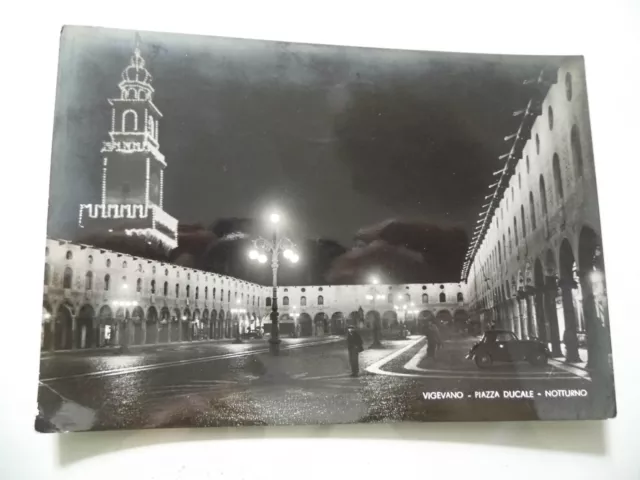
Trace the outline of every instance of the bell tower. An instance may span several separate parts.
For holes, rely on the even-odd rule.
[[[108,141],[104,141],[101,149],[102,175],[100,202],[96,204],[84,204],[80,206],[79,221],[80,228],[87,228],[105,234],[116,232],[145,237],[150,242],[155,240],[167,248],[176,248],[178,221],[163,211],[163,185],[166,160],[159,147],[159,130],[162,114],[153,102],[154,90],[151,84],[153,78],[146,68],[140,50],[136,48],[128,66],[122,71],[122,81],[118,84],[121,97],[108,100],[111,110],[111,124]]]

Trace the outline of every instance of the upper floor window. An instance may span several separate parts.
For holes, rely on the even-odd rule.
[[[138,278],[136,284],[136,292],[140,293],[142,290],[142,279],[140,278]]]
[[[47,263],[45,264],[44,277],[44,285],[49,285],[50,281],[50,274],[51,269],[50,265]]]
[[[268,307],[270,307],[272,303],[272,301],[271,297],[266,297],[265,305]]]
[[[104,289],[105,291],[109,291],[110,287],[110,275],[108,274],[106,274],[104,278]]]
[[[63,288],[68,289],[72,288],[72,279],[73,273],[71,268],[70,267],[66,267],[64,271],[63,278]]]
[[[531,226],[532,230],[536,230],[536,224],[535,207],[533,194],[531,191],[529,195],[530,210]]]
[[[156,279],[152,280],[150,284],[151,290],[151,294],[155,294],[156,292]]]
[[[307,302],[306,296],[301,296],[300,301],[300,305],[302,306],[306,306]]]
[[[208,286],[205,286],[204,291],[204,295],[205,301],[208,297]]]
[[[393,303],[393,294],[391,293],[389,293],[387,297],[387,303]]]
[[[539,185],[542,210],[543,215],[546,217],[548,214],[547,200],[546,193],[546,188],[544,178],[541,174],[540,176]]]
[[[199,297],[199,288],[200,287],[196,286],[195,291],[195,299],[197,300]]]
[[[176,283],[175,286],[175,297],[178,298],[180,293],[180,287],[179,283]]]
[[[442,291],[439,295],[439,302],[441,303],[445,303],[446,301],[446,294],[443,292]]]
[[[405,296],[405,300],[406,302],[410,302],[411,301],[411,297],[409,293],[406,293]]]
[[[186,288],[186,297],[189,298],[190,296],[190,285],[187,285]]]
[[[324,299],[322,295],[319,295],[317,300],[317,304],[319,305],[323,305],[324,303]]]
[[[553,159],[553,170],[555,187],[557,196],[559,201],[562,201],[564,197],[563,186],[561,172],[559,156],[554,152]]]
[[[464,298],[463,300],[463,294],[462,292],[458,292],[457,297],[457,301],[459,302],[463,302]]]
[[[583,159],[582,150],[579,132],[577,126],[573,125],[571,132],[571,148],[573,161],[579,178],[583,175]]]
[[[288,296],[284,296],[283,299],[283,303],[282,301],[283,306],[288,306],[289,304],[289,298]]]
[[[540,139],[538,134],[536,133],[535,140],[536,148],[536,152],[539,156],[540,152]]]
[[[85,290],[92,290],[93,280],[93,273],[90,271],[86,273],[85,278]]]
[[[572,77],[570,72],[565,73],[565,85],[566,97],[568,101],[572,101]]]
[[[163,294],[165,297],[168,296],[168,283],[166,280],[164,283],[163,290]]]
[[[66,252],[66,256],[65,256],[67,260],[71,260],[73,258],[73,254],[71,250],[69,250]]]
[[[514,216],[513,220],[514,232],[514,241],[516,246],[518,246],[518,237],[517,220],[515,216]]]
[[[523,241],[526,237],[526,229],[525,212],[524,207],[525,206],[521,205],[521,220],[522,226],[521,224],[522,229],[522,233]]]
[[[428,302],[428,294],[424,293],[422,295],[422,302],[423,304],[427,304]]]

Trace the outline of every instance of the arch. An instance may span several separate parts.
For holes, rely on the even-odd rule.
[[[311,336],[313,332],[312,318],[309,314],[302,312],[298,319],[298,327],[300,336]],[[282,325],[287,325],[286,323]]]
[[[72,287],[73,272],[71,268],[70,267],[66,267],[64,271],[63,278],[63,288],[66,289],[71,289]]]
[[[558,321],[562,335],[562,339],[565,345],[566,355],[567,361],[572,363],[580,361],[578,350],[578,340],[577,336],[578,332],[581,328],[581,324],[579,315],[581,312],[581,298],[580,285],[576,281],[576,264],[574,255],[569,241],[565,238],[560,245],[559,256],[560,291],[561,295],[561,308],[558,309]]]
[[[443,292],[442,291],[439,295],[439,302],[442,303],[446,303],[446,294]]]
[[[374,328],[375,325],[380,329],[381,323],[381,317],[380,313],[376,310],[370,310],[366,312],[364,317],[365,323],[366,328]]]
[[[59,305],[56,312],[54,329],[55,333],[54,346],[54,350],[67,350],[72,348],[72,340],[73,324],[72,307],[64,303]]]
[[[202,313],[202,334],[204,339],[210,339],[212,338],[211,333],[211,329],[209,317],[209,310],[205,308]]]
[[[175,342],[180,341],[181,337],[180,325],[182,321],[181,319],[182,315],[181,311],[177,308],[175,308],[172,313],[172,315],[170,319],[168,336],[170,342]]]
[[[95,311],[91,305],[85,304],[79,310],[76,320],[76,328],[74,341],[75,345],[75,348],[92,348],[95,343],[95,336],[94,332],[95,322]]]
[[[382,329],[392,328],[399,324],[397,312],[393,310],[386,310],[382,315]],[[415,319],[412,319],[412,322],[415,323]]]
[[[331,333],[339,335],[345,333],[345,317],[343,313],[339,311],[334,313],[331,317]]]
[[[588,353],[588,366],[598,372],[608,371],[609,367],[608,355],[611,351],[605,266],[601,240],[598,234],[589,227],[585,226],[581,229],[578,241],[578,257],[580,269],[580,276],[579,281],[582,297],[582,311],[586,336],[586,345]]]
[[[145,316],[144,311],[141,306],[136,306],[132,312],[133,340],[133,345],[139,345],[144,343],[144,336],[143,323],[145,320]]]
[[[359,314],[357,311],[351,311],[347,317],[346,321],[347,325],[350,325],[358,328]]]
[[[154,344],[158,343],[159,339],[159,333],[158,314],[157,310],[154,306],[150,306],[147,311],[146,318],[146,329],[144,343],[147,344]]]
[[[323,335],[329,332],[329,318],[327,314],[323,312],[320,312],[315,315],[313,320],[314,332],[315,335]]]
[[[158,331],[158,343],[168,343],[170,340],[170,330],[171,314],[169,309],[166,306],[161,308],[159,316]]]
[[[578,127],[574,124],[571,129],[570,140],[571,138],[571,149],[573,161],[575,166],[576,172],[578,178],[582,177],[584,169],[584,165],[582,149]]]
[[[417,325],[417,331],[422,334],[426,333],[426,329],[429,323],[435,321],[435,316],[431,311],[427,310],[423,310],[418,314]]]
[[[458,309],[454,311],[453,318],[454,331],[458,332],[462,332],[468,329],[467,328],[469,318],[469,314],[467,310],[463,309]]]
[[[131,109],[126,109],[122,114],[122,132],[137,132],[138,128],[138,113]],[[131,123],[131,125],[128,124]]]
[[[563,183],[560,164],[560,160],[558,154],[554,153],[552,162],[553,166],[553,172],[555,191],[557,198],[558,202],[562,201],[564,198]]]
[[[218,326],[217,321],[218,323],[218,312],[214,309],[212,309],[210,313],[209,324],[210,334],[210,338],[214,339],[218,338],[219,333]]]
[[[188,307],[184,309],[181,318],[181,332],[183,341],[192,341],[191,330],[190,326],[192,319],[191,311]]]
[[[197,340],[201,339],[202,333],[201,314],[200,310],[196,308],[193,313],[191,329],[191,338]]]
[[[48,301],[44,300],[43,303],[42,321],[41,342],[41,350],[44,351],[50,350],[52,346],[52,329],[51,327],[53,315],[51,306]]]
[[[450,311],[445,309],[441,309],[443,310],[439,310],[436,314],[436,321],[441,325],[447,327],[453,327],[453,317]]]

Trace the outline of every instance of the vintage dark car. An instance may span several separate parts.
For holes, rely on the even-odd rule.
[[[533,365],[545,365],[550,357],[550,353],[547,346],[543,343],[537,340],[520,340],[513,332],[506,330],[487,330],[481,341],[477,342],[471,349],[465,358],[474,360],[476,364],[479,368],[485,368],[490,366],[495,362],[515,362],[526,361]]]

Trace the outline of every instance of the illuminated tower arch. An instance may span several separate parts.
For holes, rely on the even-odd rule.
[[[100,202],[96,204],[84,204],[80,206],[79,226],[101,234],[118,233],[143,236],[149,241],[156,241],[167,248],[176,248],[178,221],[163,211],[163,188],[166,160],[159,147],[159,125],[162,114],[153,102],[155,91],[151,84],[152,76],[146,68],[140,50],[136,48],[128,66],[122,71],[122,79],[119,85],[120,97],[107,100],[111,106],[111,126],[108,140],[102,143],[102,180]]]

